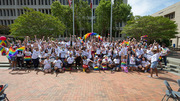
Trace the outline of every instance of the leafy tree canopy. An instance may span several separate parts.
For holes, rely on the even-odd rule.
[[[63,34],[64,32],[65,27],[63,23],[57,18],[51,15],[40,13],[42,12],[34,11],[34,10],[29,8],[25,8],[26,12],[18,17],[13,24],[10,25],[10,29],[11,35],[18,36],[26,36],[24,35],[32,36],[37,35],[37,37],[48,36],[56,37],[60,34]]]
[[[174,38],[177,33],[178,35],[177,28],[177,24],[173,21],[167,18],[165,18],[161,16],[157,17],[147,16],[140,17],[142,16],[136,16],[131,19],[131,20],[127,22],[127,24],[123,29],[122,34],[127,34],[127,36],[133,37],[139,39],[143,35],[148,35],[148,41],[151,42],[154,40],[165,40],[163,39],[169,40],[170,38]]]

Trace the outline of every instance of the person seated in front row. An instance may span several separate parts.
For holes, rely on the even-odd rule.
[[[83,56],[83,68],[84,68],[86,72],[90,72],[89,66],[89,62],[94,62],[92,60],[88,59],[87,60],[87,56]]]
[[[116,57],[113,61],[115,65],[113,69],[112,68],[111,73],[114,73],[115,70],[119,71],[120,69],[120,61],[119,56],[116,56]]]
[[[148,61],[147,60],[144,56],[142,59],[141,65],[142,63],[142,70],[146,73],[148,68],[150,67],[150,62]]]
[[[55,71],[58,72],[63,72],[62,65],[63,67],[63,64],[61,60],[60,61],[59,57],[56,57],[56,60],[53,62]]]
[[[67,63],[69,63],[67,65],[70,70],[70,74],[71,73],[72,67],[74,63],[75,59],[71,53],[70,55],[67,59]]]
[[[44,63],[44,72],[46,73],[50,73],[51,71],[51,62],[49,56],[47,56],[46,60],[45,58],[43,65]]]

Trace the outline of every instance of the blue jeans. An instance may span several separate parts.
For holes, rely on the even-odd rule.
[[[162,58],[164,62],[165,66],[167,66],[167,56],[162,56]]]

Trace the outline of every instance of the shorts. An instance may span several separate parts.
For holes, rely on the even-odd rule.
[[[129,64],[129,67],[138,67],[134,64]]]
[[[73,64],[68,64],[68,67],[72,67]]]
[[[157,68],[158,62],[156,61],[154,62],[152,62],[150,68],[155,69],[153,68]]]
[[[11,60],[12,61],[16,61],[16,57],[12,57]]]

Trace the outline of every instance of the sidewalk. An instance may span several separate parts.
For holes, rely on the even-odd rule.
[[[0,64],[1,62],[9,62],[6,56],[3,56],[0,54]],[[1,52],[0,52],[1,53]]]

